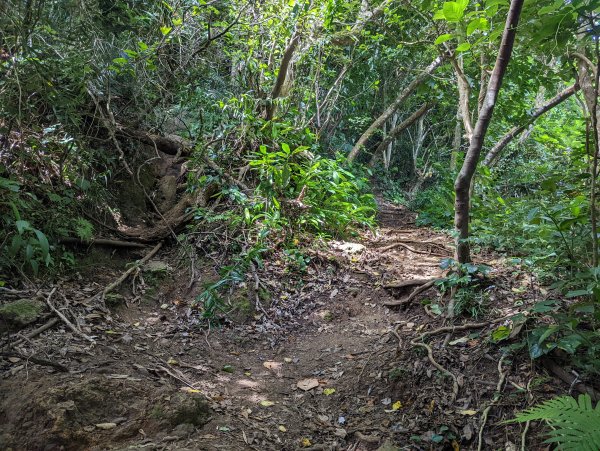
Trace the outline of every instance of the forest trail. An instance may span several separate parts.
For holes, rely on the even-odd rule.
[[[83,299],[120,273],[96,270],[92,279],[76,277],[60,282],[65,304],[71,316],[79,315],[78,324],[97,342],[93,346],[62,324],[16,347],[17,352],[39,356],[68,367],[70,374],[14,358],[2,362],[0,449],[75,449],[268,450],[317,449],[322,450],[475,449],[482,411],[492,397],[498,380],[498,349],[489,349],[483,327],[433,341],[435,359],[454,374],[461,390],[453,401],[453,382],[434,368],[425,353],[410,344],[422,333],[444,325],[444,318],[424,309],[420,297],[407,304],[405,309],[382,305],[405,297],[411,289],[385,289],[390,282],[441,277],[440,259],[451,256],[450,237],[414,225],[413,213],[380,201],[380,228],[376,235],[369,232],[356,242],[332,242],[314,256],[301,283],[280,273],[277,261],[265,265],[257,275],[272,294],[271,303],[244,323],[203,331],[189,309],[191,298],[187,276],[169,265],[171,274],[154,296],[134,300],[128,283],[122,286],[125,302],[106,312],[85,303]],[[484,435],[484,446],[518,444],[519,430],[491,422]],[[508,391],[527,386],[528,362],[512,378]],[[155,262],[174,264],[177,256],[166,250]],[[505,318],[511,308],[493,305],[494,318]],[[425,293],[430,300],[437,297],[433,290]],[[147,285],[153,274],[143,271]]]

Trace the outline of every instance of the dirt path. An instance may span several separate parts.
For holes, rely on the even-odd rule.
[[[404,297],[408,292],[383,288],[388,282],[440,277],[439,259],[451,255],[448,237],[413,225],[413,216],[405,210],[381,204],[381,228],[377,236],[365,236],[361,243],[333,242],[315,258],[301,281],[271,279],[278,262],[266,265],[259,277],[274,290],[267,317],[259,312],[245,324],[205,330],[197,327],[188,307],[190,296],[186,281],[166,284],[150,301],[120,305],[109,313],[90,308],[80,324],[99,343],[92,346],[61,325],[16,348],[21,353],[31,352],[69,367],[69,374],[14,358],[0,361],[3,377],[0,387],[0,449],[76,449],[269,450],[320,449],[324,450],[475,449],[482,411],[494,394],[498,378],[499,350],[486,343],[490,328],[484,327],[460,333],[433,342],[436,360],[454,374],[459,386],[457,400],[452,400],[453,382],[434,367],[424,351],[410,344],[420,333],[443,325],[443,319],[425,310],[417,299],[404,309],[388,308],[382,304]],[[512,385],[506,387],[502,413],[494,412],[483,437],[484,450],[519,444],[520,430],[496,425],[499,418],[524,399],[517,387],[526,387],[530,371],[526,363],[510,376]],[[85,281],[70,280],[63,285],[83,297],[86,289]],[[512,307],[497,302],[491,309],[494,318],[509,314]],[[436,298],[433,289],[423,297]],[[72,303],[80,302],[75,294]]]

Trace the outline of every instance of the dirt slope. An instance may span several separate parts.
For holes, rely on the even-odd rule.
[[[119,269],[96,271],[92,283],[87,276],[63,281],[59,289],[65,294],[65,313],[78,318],[80,328],[97,342],[94,346],[62,324],[11,349],[67,366],[69,374],[14,357],[0,359],[0,449],[76,449],[269,450],[320,449],[327,450],[476,449],[483,411],[493,398],[498,383],[500,348],[489,343],[488,334],[498,323],[429,339],[435,361],[453,376],[436,369],[423,348],[410,343],[421,334],[444,325],[444,318],[423,307],[421,301],[439,296],[431,289],[404,306],[388,308],[382,304],[404,299],[412,289],[385,289],[386,283],[441,276],[440,259],[451,254],[448,236],[414,227],[412,215],[403,209],[381,204],[381,228],[376,235],[368,234],[356,242],[334,242],[316,254],[301,280],[281,276],[279,262],[269,262],[257,275],[273,296],[263,311],[249,312],[245,322],[204,329],[188,307],[194,295],[183,272],[168,267],[160,276],[145,272],[145,285],[156,284],[143,295],[132,296],[129,284],[123,288],[124,299],[115,299],[116,307],[106,311],[85,304],[85,298],[119,274]],[[512,417],[515,407],[524,407],[534,392],[541,395],[550,389],[527,362],[505,361],[499,369],[507,375],[501,400],[490,411],[482,436],[482,449],[517,449],[521,440],[520,427],[499,425],[499,420]],[[491,289],[485,322],[505,318],[516,311],[509,287]],[[174,263],[174,256],[165,251],[157,258]],[[471,318],[460,318],[455,323],[474,322]],[[3,341],[14,344],[15,335]],[[528,283],[515,277],[514,284]],[[453,395],[454,380],[459,392]]]

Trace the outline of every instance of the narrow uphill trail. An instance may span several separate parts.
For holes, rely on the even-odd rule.
[[[195,294],[184,273],[174,267],[178,254],[164,250],[141,272],[147,285],[152,277],[160,281],[156,290],[134,298],[129,285],[122,285],[123,301],[107,312],[84,305],[89,293],[120,273],[96,271],[93,288],[82,276],[63,281],[61,287],[73,317],[79,312],[78,329],[94,340],[93,344],[61,324],[12,348],[22,354],[32,354],[67,367],[68,373],[16,357],[1,361],[0,449],[51,449],[288,450],[298,449],[329,450],[477,449],[481,427],[481,449],[517,449],[522,433],[518,426],[498,425],[500,419],[508,419],[531,395],[531,362],[501,362],[500,348],[489,343],[489,333],[506,317],[517,312],[511,289],[529,283],[528,277],[513,276],[505,292],[491,286],[486,318],[455,318],[455,324],[482,323],[467,330],[436,334],[422,341],[422,334],[451,324],[430,305],[446,303],[433,288],[405,302],[418,284],[392,288],[402,282],[443,277],[440,260],[452,255],[449,236],[414,226],[414,214],[380,201],[380,229],[351,242],[332,242],[316,251],[305,273],[298,279],[278,272],[282,262],[267,262],[256,274],[257,286],[269,289],[271,298],[241,321],[207,329],[198,327],[198,320],[189,306]],[[484,410],[492,403],[501,376],[502,401],[490,409],[487,421],[483,421]],[[152,265],[166,268],[160,277],[152,275]],[[433,362],[419,343],[429,343]]]

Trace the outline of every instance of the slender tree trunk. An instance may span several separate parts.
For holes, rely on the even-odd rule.
[[[369,127],[358,140],[348,155],[348,161],[353,161],[361,151],[367,141],[384,123],[388,119],[389,119],[398,108],[409,96],[420,85],[432,74],[435,69],[441,65],[444,60],[443,56],[439,56],[420,74],[414,79],[411,82],[373,123]]]
[[[433,104],[428,103],[424,103],[421,107],[402,122],[392,129],[376,149],[375,154],[376,155],[380,154],[400,133],[413,124],[430,109],[432,108]]]
[[[452,59],[452,63],[454,68],[457,80],[457,84],[459,95],[459,113],[462,120],[467,140],[470,143],[473,133],[473,128],[469,104],[469,100],[471,89],[463,70],[463,62],[462,57]]]
[[[462,120],[460,110],[460,104],[457,109],[456,117],[456,121],[453,140],[452,144],[452,148],[450,162],[450,169],[453,174],[456,170],[458,157],[462,143]]]
[[[471,184],[482,149],[486,133],[491,121],[498,94],[501,88],[504,75],[511,57],[518,24],[524,0],[512,0],[510,6],[503,33],[499,51],[494,68],[489,81],[484,102],[473,132],[473,137],[470,143],[464,162],[455,182],[455,227],[457,232],[456,245],[456,259],[461,263],[465,263],[471,260],[468,241],[469,235],[470,191]]]
[[[300,35],[298,32],[294,32],[287,47],[284,52],[280,65],[277,78],[268,101],[266,109],[266,120],[272,120],[276,109],[274,101],[280,96],[288,73],[293,55],[298,45],[300,39]]]
[[[484,165],[488,166],[492,166],[500,153],[513,139],[526,129],[541,116],[570,97],[580,89],[579,84],[576,83],[561,92],[537,109],[533,113],[524,124],[514,127],[501,138],[488,153],[483,162]]]

